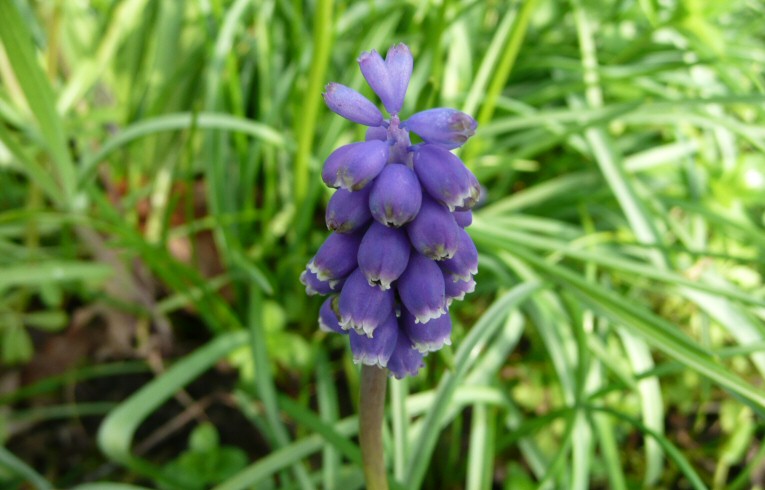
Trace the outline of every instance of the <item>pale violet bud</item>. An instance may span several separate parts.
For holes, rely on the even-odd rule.
[[[360,334],[352,330],[349,335],[350,341],[350,345],[353,356],[354,363],[360,363],[366,365],[371,365],[385,368],[396,346],[399,330],[399,323],[395,313],[396,312],[392,312],[385,321],[375,328],[372,337]]]
[[[418,323],[413,315],[404,308],[400,321],[406,334],[412,342],[414,347],[422,353],[434,352],[440,349],[445,345],[451,345],[451,339],[452,324],[450,315],[446,314],[431,320],[426,323]]]
[[[460,228],[458,234],[458,245],[457,250],[452,258],[443,261],[439,264],[444,271],[446,277],[448,272],[455,280],[467,281],[478,272],[478,253],[474,243],[469,235],[464,229]]]
[[[477,125],[476,121],[468,115],[455,109],[445,108],[435,108],[416,113],[401,124],[403,127],[420,136],[425,142],[439,145],[447,149],[454,149],[464,144],[475,132]]]
[[[392,282],[399,278],[406,268],[409,258],[411,247],[406,233],[400,229],[391,228],[374,221],[364,235],[358,250],[358,265],[370,284],[386,289],[390,288]]]
[[[397,379],[401,379],[407,376],[415,376],[424,365],[423,360],[423,354],[416,349],[404,332],[400,329],[396,344],[387,364],[387,368]]]
[[[413,157],[414,169],[421,184],[430,196],[446,205],[451,212],[458,208],[470,208],[477,202],[480,196],[480,186],[475,177],[459,158],[447,150],[434,144],[426,144],[417,146]]]
[[[403,164],[388,164],[375,180],[370,196],[369,205],[372,215],[378,222],[391,227],[399,227],[414,219],[420,209],[422,198],[422,193],[420,185],[414,172]]]
[[[363,189],[356,191],[350,191],[343,189],[338,189],[329,200],[325,214],[325,219],[328,229],[340,233],[352,233],[357,231],[368,224],[372,217],[368,205],[370,193],[372,186],[367,184]]]
[[[419,212],[413,221],[407,225],[406,230],[412,244],[417,251],[429,258],[436,260],[444,260],[452,257],[458,248],[458,233],[460,229],[453,217],[446,207],[423,195],[422,204]]]
[[[381,112],[374,104],[361,94],[354,90],[341,84],[335,83],[331,83],[326,86],[323,96],[326,104],[332,111],[345,118],[351,121],[368,126],[379,126],[383,124],[383,117]]]
[[[383,103],[383,104],[390,113],[394,113],[393,109],[397,101],[394,97],[394,93],[387,65],[380,55],[374,49],[370,52],[366,52],[362,53],[358,60],[361,71],[368,84]],[[398,109],[400,111],[400,104]]]
[[[387,163],[389,152],[389,147],[387,143],[379,140],[370,140],[372,141],[354,143],[343,146],[334,151],[326,160],[322,172],[322,179],[328,187],[342,188],[352,191],[360,190],[376,177],[383,169]]]
[[[319,329],[326,332],[333,332],[342,334],[346,334],[348,331],[343,330],[339,323],[339,313],[337,309],[337,304],[338,296],[334,295],[327,298],[321,306],[319,314]]]
[[[411,76],[413,68],[413,58],[409,48],[405,44],[401,43],[390,48],[387,52],[385,62],[388,71],[388,75],[391,85],[391,100],[385,105],[389,113],[393,114],[397,114],[403,106],[405,96]]]
[[[388,130],[384,127],[369,127],[365,134],[365,141],[377,140],[382,141],[388,141]]]
[[[415,317],[415,321],[419,323],[425,323],[446,313],[447,309],[446,303],[444,277],[441,270],[436,262],[418,253],[411,253],[407,268],[396,283],[399,297],[405,308]]]
[[[360,243],[362,238],[360,234],[348,234],[332,233],[321,246],[307,267],[309,271],[314,273],[320,280],[326,281],[343,278],[356,268],[356,257]]]
[[[369,285],[366,278],[360,270],[356,269],[347,279],[341,291],[339,300],[340,324],[344,330],[352,329],[361,334],[372,337],[375,329],[394,311],[394,295],[392,290],[383,290],[377,287]]]

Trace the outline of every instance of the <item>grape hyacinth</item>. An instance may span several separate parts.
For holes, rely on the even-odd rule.
[[[412,54],[405,44],[391,47],[384,60],[376,51],[362,53],[358,60],[363,76],[390,115],[388,120],[373,102],[351,88],[331,82],[323,95],[327,106],[340,116],[368,127],[365,140],[340,147],[326,159],[321,175],[325,185],[338,189],[330,200],[326,212],[326,225],[332,232],[309,263],[300,278],[308,294],[332,294],[321,307],[319,326],[325,331],[349,334],[354,362],[387,369],[397,378],[418,374],[424,356],[450,343],[451,325],[448,309],[454,300],[460,300],[476,286],[473,277],[477,272],[478,258],[475,246],[464,228],[472,222],[471,209],[479,199],[480,187],[474,175],[451,150],[462,146],[474,133],[477,125],[474,119],[458,110],[446,108],[429,109],[415,114],[402,122],[399,116],[413,68]],[[416,133],[424,142],[412,145],[409,133]]]

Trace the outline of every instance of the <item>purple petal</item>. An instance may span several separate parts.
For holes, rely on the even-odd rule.
[[[392,282],[399,278],[406,268],[409,258],[411,247],[406,233],[402,229],[389,228],[375,221],[365,233],[358,251],[358,265],[371,285],[379,286],[383,289],[389,289]]]
[[[452,322],[449,314],[442,315],[441,317],[431,320],[426,323],[417,323],[415,317],[407,311],[402,311],[401,323],[404,330],[416,349],[422,353],[434,352],[440,349],[445,345],[451,345],[450,337],[452,329]]]
[[[353,192],[343,189],[338,189],[330,199],[326,209],[325,218],[328,229],[340,233],[351,233],[357,231],[367,225],[371,219],[371,215],[368,204],[369,196],[372,186],[367,184],[363,189]]]
[[[374,49],[370,52],[365,52],[360,56],[358,60],[362,74],[372,89],[382,101],[387,110],[392,113],[391,107],[395,106],[395,100],[393,96],[393,91],[387,65],[380,55]]]
[[[465,143],[475,132],[477,125],[476,121],[468,115],[455,109],[445,108],[435,108],[416,113],[401,124],[403,127],[419,135],[425,142],[439,145],[447,149],[457,148]]]
[[[444,271],[445,277],[448,277],[447,272],[451,274],[452,279],[466,281],[478,272],[478,253],[474,243],[469,235],[464,229],[460,228],[458,234],[458,245],[457,250],[452,258],[442,261],[440,265]]]
[[[354,143],[337,148],[326,160],[322,172],[322,179],[327,186],[336,188],[338,187],[353,191],[362,189],[382,171],[388,159],[389,148],[386,142],[375,140],[370,141]]]
[[[462,301],[467,293],[472,293],[475,289],[476,283],[472,276],[468,281],[454,280],[452,277],[446,277],[447,274],[451,276],[448,272],[445,276],[445,290],[447,305],[451,305],[454,300]]]
[[[312,258],[307,267],[309,271],[314,273],[321,281],[327,281],[342,278],[346,276],[356,268],[356,257],[360,243],[362,238],[360,234],[348,234],[332,233],[321,246],[314,257]]]
[[[480,196],[480,186],[472,173],[462,162],[459,158],[444,148],[431,144],[419,145],[414,153],[413,159],[415,171],[423,187],[432,197],[448,206],[451,212],[456,208],[470,208],[477,202]]]
[[[374,331],[394,310],[394,295],[392,290],[383,290],[374,286],[370,286],[362,272],[357,268],[347,279],[341,291],[339,300],[340,324],[344,330],[353,329],[358,332],[371,337]]]
[[[340,291],[345,281],[345,278],[326,280],[320,280],[315,273],[309,270],[304,270],[300,276],[300,282],[306,287],[306,294],[310,296],[319,294],[320,295],[324,295]]]
[[[384,127],[369,127],[365,134],[365,140],[368,141],[374,140],[387,141],[388,137],[388,130]]]
[[[368,126],[380,126],[383,122],[383,117],[381,112],[372,102],[356,91],[346,86],[336,83],[330,83],[325,87],[326,92],[323,95],[326,105],[334,112],[341,116],[354,122]]]
[[[392,312],[385,321],[378,326],[374,331],[374,337],[359,334],[354,331],[350,331],[350,345],[353,356],[354,363],[360,363],[366,365],[374,365],[385,368],[396,346],[399,331],[398,320],[394,311]]]
[[[338,295],[334,295],[326,299],[320,308],[319,317],[319,327],[322,331],[329,332],[333,332],[342,334],[346,334],[348,331],[343,330],[339,323],[339,318],[337,308]]]
[[[408,266],[397,282],[397,290],[402,303],[415,318],[415,322],[424,323],[441,316],[447,311],[446,304],[444,276],[436,262],[418,253],[411,253]]]
[[[455,211],[451,214],[454,216],[455,220],[460,227],[465,228],[469,227],[472,223],[473,218],[471,209],[464,211]]]
[[[387,364],[387,368],[396,378],[401,379],[407,376],[415,376],[424,365],[423,360],[423,354],[416,349],[409,338],[400,330],[396,344]]]
[[[387,67],[391,88],[391,100],[385,106],[389,113],[396,114],[401,110],[409,83],[413,67],[413,58],[409,49],[405,44],[399,44],[390,48],[387,53],[385,63]]]
[[[453,217],[446,207],[423,195],[422,204],[418,213],[414,220],[408,224],[406,229],[412,245],[422,254],[434,260],[441,260],[451,258],[457,250],[458,244],[458,233],[460,229]]]
[[[422,199],[422,193],[420,185],[414,172],[403,164],[388,164],[375,180],[370,196],[369,204],[372,215],[378,222],[391,227],[399,227],[415,218],[420,208]]]

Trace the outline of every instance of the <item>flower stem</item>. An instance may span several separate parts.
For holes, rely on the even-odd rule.
[[[361,373],[361,378],[359,412],[359,437],[363,461],[363,467],[368,490],[388,490],[387,474],[385,467],[382,438],[382,423],[383,423],[387,375],[385,370],[375,366],[363,365]]]

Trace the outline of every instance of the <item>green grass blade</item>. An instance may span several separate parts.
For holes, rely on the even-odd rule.
[[[0,446],[0,464],[13,474],[17,475],[39,490],[53,490],[55,487],[30,466],[16,456],[3,446]]]
[[[64,194],[64,202],[71,206],[76,190],[76,171],[70,155],[62,122],[56,110],[53,92],[49,82],[38,63],[28,26],[21,16],[14,3],[10,1],[0,2],[0,37],[17,81],[25,95],[26,102],[33,113],[54,166],[56,178]]]
[[[464,339],[455,357],[455,371],[451,373],[445,373],[439,383],[437,394],[432,410],[428,412],[412,452],[412,456],[407,467],[405,482],[413,488],[419,488],[426,471],[431,456],[441,429],[442,421],[455,390],[459,385],[472,364],[476,363],[478,352],[477,347],[485,343],[488,337],[501,325],[501,321],[508,313],[514,307],[525,300],[540,288],[541,284],[537,282],[531,282],[518,285],[496,300],[471,330],[470,334]]]

